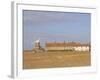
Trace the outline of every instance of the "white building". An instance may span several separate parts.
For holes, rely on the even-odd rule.
[[[75,49],[73,50],[78,51],[89,51],[89,46],[78,46],[73,48]]]

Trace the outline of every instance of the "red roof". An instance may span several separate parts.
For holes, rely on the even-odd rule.
[[[60,47],[73,46],[89,46],[89,44],[84,44],[73,42],[46,42],[45,46],[48,47]]]

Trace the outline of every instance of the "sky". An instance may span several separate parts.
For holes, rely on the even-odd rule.
[[[67,42],[71,42],[71,41],[75,42],[86,43],[90,42],[91,38],[91,15],[90,13],[86,13],[70,12],[64,12],[48,11],[44,11],[28,10],[23,10],[23,40],[24,40],[23,42],[24,50],[30,50],[34,48],[34,41],[38,40],[39,38],[41,46],[44,47],[45,47],[45,42],[65,42],[63,41]]]

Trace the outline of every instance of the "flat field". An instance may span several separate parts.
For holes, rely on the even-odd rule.
[[[51,51],[40,53],[32,53],[32,51],[24,51],[23,54],[23,69],[31,69],[46,68],[50,68],[65,67],[75,67],[86,66],[90,66],[91,64],[91,57],[90,52],[84,52],[70,51]]]

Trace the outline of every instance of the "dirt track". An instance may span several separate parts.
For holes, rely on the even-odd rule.
[[[88,52],[76,52],[72,51],[60,52],[51,52],[37,53],[33,53],[30,51],[24,51],[23,56],[23,69],[29,69],[44,68],[48,68],[63,67],[68,67],[83,66],[90,66],[91,62],[89,61],[91,61],[90,57],[90,53]]]

